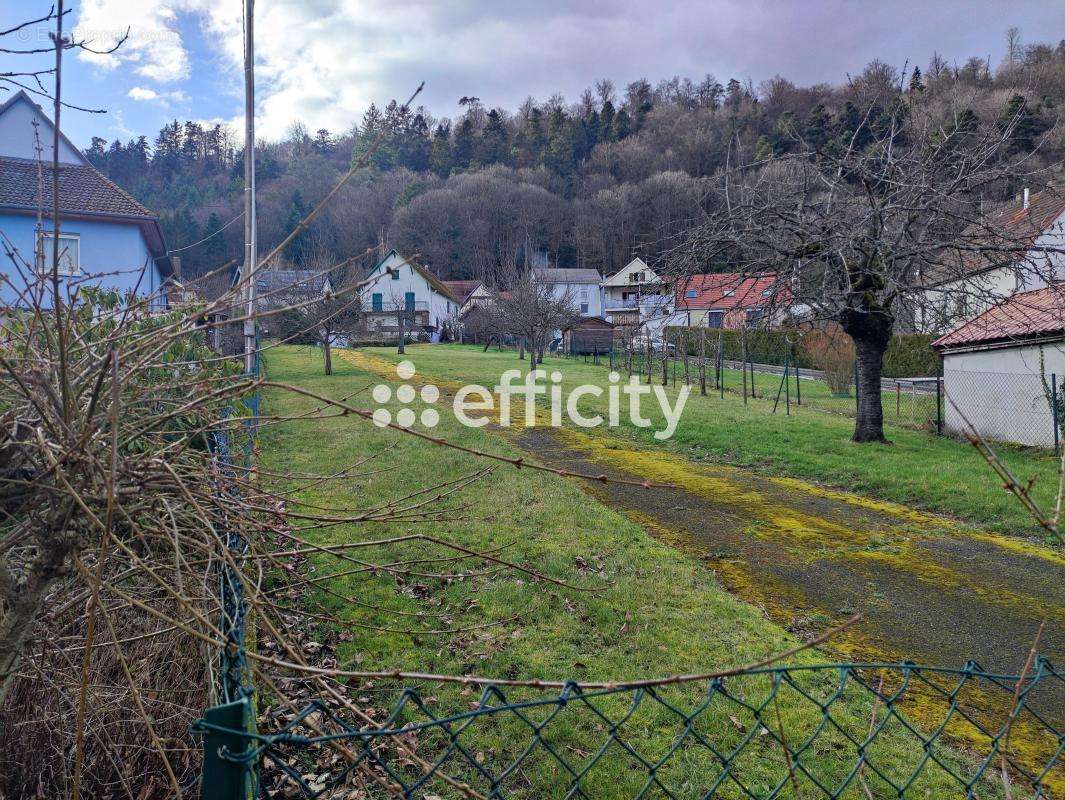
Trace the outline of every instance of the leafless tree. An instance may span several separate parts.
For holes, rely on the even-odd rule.
[[[537,364],[543,357],[553,333],[565,330],[579,318],[573,297],[568,292],[560,296],[556,294],[552,286],[536,280],[530,271],[526,271],[516,278],[508,291],[495,294],[493,304],[497,306],[500,324],[507,332],[517,338],[521,346],[528,350],[530,358],[530,370],[536,368]]]
[[[983,196],[1006,195],[1016,187],[1047,178],[1028,171],[1024,158],[1011,157],[1011,144],[1020,131],[1023,111],[998,124],[943,123],[919,103],[909,105],[897,100],[887,109],[870,102],[847,136],[816,147],[794,131],[794,151],[759,167],[739,167],[726,171],[717,188],[722,207],[671,253],[672,271],[678,275],[719,270],[774,277],[773,299],[812,321],[836,321],[855,344],[858,364],[858,412],[853,439],[863,442],[884,441],[881,384],[883,356],[900,316],[910,315],[952,281],[987,305],[995,300],[980,282],[966,283],[974,256],[1013,266],[1027,275],[1030,286],[1053,279],[1051,256],[1063,252],[1060,241],[1036,247],[1032,229],[995,226],[981,213]]]

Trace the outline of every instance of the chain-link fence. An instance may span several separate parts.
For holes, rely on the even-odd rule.
[[[994,372],[948,369],[944,373],[944,390],[948,401],[944,410],[944,431],[951,433],[963,433],[969,424],[984,438],[993,441],[1004,441],[1045,448],[1058,448],[1060,441],[1060,427],[1062,408],[1058,375],[1033,373],[1011,374]]]
[[[331,698],[271,717],[281,724],[257,734],[209,716],[197,724],[205,739],[205,768],[219,783],[204,786],[204,798],[233,800],[242,775],[259,775],[262,794],[273,797],[402,798],[751,798],[1052,798],[1064,791],[1062,721],[1065,677],[1041,657],[1024,676],[990,674],[972,662],[960,671],[905,664],[842,664],[760,668],[695,683],[589,688],[572,683],[552,692],[519,686],[451,687],[435,684],[403,690],[390,710],[374,709],[369,696],[358,697],[358,716]]]

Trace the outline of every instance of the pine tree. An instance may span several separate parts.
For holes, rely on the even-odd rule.
[[[613,103],[608,98],[603,104],[599,114],[600,141],[615,141],[615,135],[614,124],[616,113]]]
[[[465,170],[470,167],[476,154],[477,142],[477,136],[471,116],[467,115],[463,118],[455,132],[452,151],[452,166],[454,170]]]
[[[922,74],[919,67],[915,65],[909,84],[909,89],[910,93],[921,93],[925,91],[925,86],[922,80]]]
[[[436,174],[442,178],[446,178],[450,173],[452,166],[452,161],[450,135],[450,127],[442,123],[437,125],[432,138],[429,160],[429,168]]]
[[[631,120],[628,113],[624,107],[618,111],[614,121],[612,139],[615,141],[620,141],[626,138],[632,131]]]
[[[523,167],[530,167],[541,163],[546,143],[546,138],[544,130],[543,111],[539,106],[532,106],[516,135],[514,144],[516,165]]]
[[[480,165],[501,164],[509,163],[510,149],[509,134],[501,112],[494,108],[487,114],[485,127],[482,131],[476,159]]]

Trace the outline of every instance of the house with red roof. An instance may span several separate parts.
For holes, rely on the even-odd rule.
[[[53,168],[53,127],[51,121],[24,91],[19,91],[0,106],[0,243],[15,259],[5,257],[0,272],[8,276],[0,285],[0,306],[21,305],[28,274],[51,274],[56,236],[53,226],[53,188],[58,183],[60,227],[58,232],[60,280],[68,293],[81,286],[94,285],[149,297],[154,308],[166,307],[165,291],[171,268],[157,216],[90,165],[81,151],[60,132],[58,147],[58,168]]]
[[[1060,442],[1065,378],[1065,284],[1058,283],[1038,290],[1014,294],[932,342],[943,358],[944,428],[951,432],[963,435],[970,427],[987,439],[1051,448]]]
[[[671,324],[693,327],[736,329],[759,327],[774,327],[780,325],[787,314],[787,307],[790,303],[790,294],[780,287],[777,274],[750,276],[738,273],[714,273],[694,275],[678,281],[675,287],[675,310]]]
[[[1036,193],[1025,189],[1017,198],[1003,205],[972,225],[961,241],[984,243],[982,248],[953,251],[947,248],[940,262],[930,266],[921,278],[924,298],[916,312],[917,329],[927,333],[943,333],[980,314],[1000,301],[1016,293],[1034,290],[1065,279],[1065,254],[1052,250],[1065,248],[1065,194],[1051,187]]]

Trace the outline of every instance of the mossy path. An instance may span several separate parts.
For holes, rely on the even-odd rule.
[[[795,479],[760,476],[746,469],[693,462],[683,456],[613,437],[605,430],[556,429],[544,427],[508,429],[504,434],[544,464],[594,474],[672,484],[674,488],[644,489],[638,486],[578,481],[587,493],[641,525],[653,535],[699,557],[735,595],[760,606],[770,618],[793,631],[816,631],[859,611],[863,620],[831,645],[841,659],[860,661],[902,661],[958,667],[972,659],[991,672],[1015,673],[1021,670],[1040,623],[1046,621],[1039,649],[1055,663],[1065,662],[1065,558],[1056,550],[1018,539],[972,530],[944,518]],[[357,351],[343,353],[361,368],[389,378],[394,375],[394,361]],[[1053,690],[1033,699],[1040,711],[1060,725],[1065,721],[1065,695]],[[438,384],[445,396],[456,387],[433,376],[418,376]],[[930,722],[939,710],[929,708]]]

